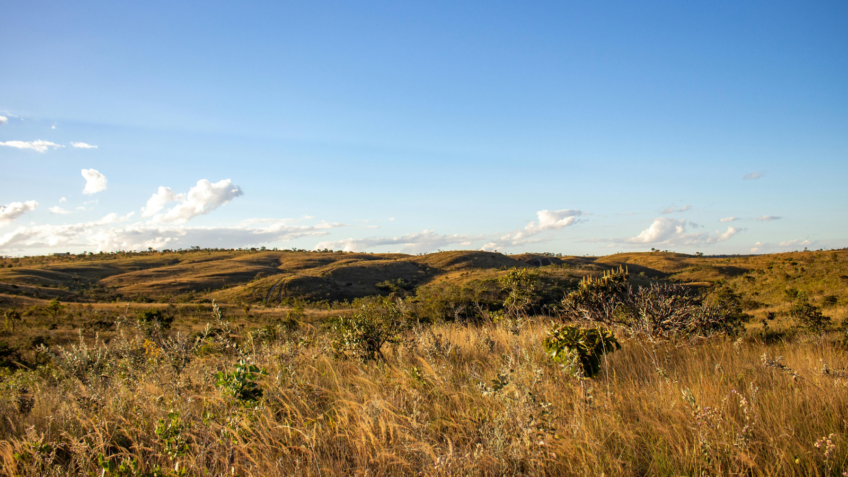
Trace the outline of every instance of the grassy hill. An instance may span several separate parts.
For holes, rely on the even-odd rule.
[[[629,268],[633,281],[661,280],[696,286],[708,287],[718,283],[730,285],[745,297],[750,309],[778,306],[798,292],[805,292],[816,302],[826,306],[845,304],[848,299],[848,251],[806,252],[750,256],[705,257],[666,252],[624,253],[600,257],[554,256],[539,254],[506,255],[476,251],[452,251],[422,255],[289,251],[195,251],[126,253],[78,256],[56,256],[0,259],[0,303],[18,303],[22,298],[87,303],[126,301],[172,303],[200,303],[215,300],[221,303],[254,304],[276,304],[291,299],[333,302],[383,294],[399,286],[409,291],[436,284],[467,285],[472,282],[491,280],[507,269],[515,267],[532,267],[562,278],[578,278],[622,266]]]

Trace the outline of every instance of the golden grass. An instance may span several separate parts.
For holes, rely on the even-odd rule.
[[[328,348],[325,334],[311,328],[277,341],[246,348],[251,360],[269,373],[259,381],[265,395],[258,405],[244,405],[215,387],[214,372],[232,370],[236,357],[218,353],[199,355],[179,377],[152,351],[136,367],[111,357],[107,368],[77,379],[49,369],[16,373],[2,382],[0,471],[4,475],[99,475],[98,454],[116,461],[135,456],[147,472],[155,466],[186,469],[188,475],[715,475],[839,475],[848,461],[848,360],[837,337],[802,336],[791,342],[764,343],[718,338],[691,346],[654,345],[625,339],[623,349],[608,356],[599,378],[581,382],[562,373],[542,352],[540,344],[548,325],[540,319],[527,323],[517,335],[496,326],[470,327],[448,324],[408,332],[403,343],[386,349],[387,362],[369,363],[336,359]],[[178,438],[188,446],[185,455],[170,458],[164,443],[154,432],[157,422],[176,410],[184,427]],[[833,432],[836,449],[827,460],[814,442]],[[32,409],[22,414],[20,402],[34,398]],[[128,341],[124,347],[140,346],[139,341]]]

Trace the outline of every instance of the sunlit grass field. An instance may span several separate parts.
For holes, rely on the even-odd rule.
[[[563,258],[541,267],[468,266],[456,256],[427,257],[426,277],[413,287],[400,280],[378,288],[389,300],[374,297],[340,302],[290,300],[287,304],[235,301],[218,306],[198,297],[196,302],[62,302],[11,294],[2,313],[3,368],[0,383],[0,476],[72,475],[123,476],[232,475],[587,475],[842,475],[848,467],[848,371],[844,280],[846,257],[843,251],[733,258],[731,263],[672,264],[690,258],[659,254],[619,255],[593,260]],[[640,335],[625,326],[607,325],[622,347],[602,354],[597,375],[577,376],[546,352],[543,344],[554,326],[592,327],[599,324],[567,320],[557,302],[583,278],[620,264],[631,266],[628,284],[637,288],[652,283],[691,283],[708,281],[695,267],[734,267],[709,285],[689,288],[710,297],[719,290],[730,289],[749,317],[739,332],[663,337]],[[502,277],[522,269],[535,279],[521,308]],[[793,316],[793,303],[804,298],[828,320],[816,330]],[[394,327],[375,346],[379,354],[362,353],[382,330],[380,313],[398,315]],[[359,309],[374,309],[373,321],[346,322],[335,317],[355,316]]]

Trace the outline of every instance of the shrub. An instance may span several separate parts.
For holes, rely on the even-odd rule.
[[[215,385],[223,389],[225,393],[234,397],[239,401],[245,403],[251,403],[257,401],[263,397],[263,391],[255,381],[262,376],[267,375],[266,371],[252,364],[248,364],[245,360],[241,359],[236,365],[233,371],[229,373],[219,372],[215,375],[217,380]]]
[[[620,268],[615,271],[607,272],[600,278],[594,279],[588,276],[580,282],[577,290],[567,295],[561,304],[564,317],[571,321],[586,321],[608,325],[615,324],[622,324],[626,320],[625,315],[620,312],[626,306],[626,302],[631,290],[627,283],[628,273],[626,269]]]
[[[558,326],[549,331],[543,342],[543,348],[553,361],[560,363],[567,372],[576,377],[593,377],[600,372],[600,360],[603,355],[620,349],[620,345],[613,334],[609,329],[601,327],[586,329],[570,326]]]
[[[598,324],[623,326],[629,333],[653,339],[668,339],[689,338],[719,333],[736,334],[750,317],[743,312],[738,296],[728,289],[720,292],[710,305],[705,303],[703,297],[687,287],[671,284],[653,283],[645,287],[632,287],[627,283],[628,271],[621,268],[596,279],[587,278],[583,280],[576,291],[569,294],[562,302],[563,317],[571,321],[581,321]]]
[[[170,329],[171,325],[174,320],[173,316],[169,316],[163,315],[161,311],[152,308],[144,311],[137,312],[136,317],[136,327],[147,337],[160,337]]]
[[[514,317],[524,314],[532,303],[534,298],[534,293],[539,282],[539,277],[536,272],[527,268],[512,268],[504,275],[497,280],[507,295],[503,302],[503,308],[506,315]]]
[[[359,311],[349,316],[338,317],[333,320],[331,328],[335,336],[332,345],[337,355],[352,355],[363,361],[369,361],[385,358],[382,352],[383,345],[387,343],[393,343],[398,341],[398,335],[405,325],[404,315],[399,306],[399,302],[386,298],[375,304],[363,305]]]
[[[823,331],[830,322],[830,318],[822,314],[820,308],[810,303],[806,293],[802,292],[797,295],[798,298],[789,311],[790,316],[797,320],[800,325],[815,333],[819,333]]]

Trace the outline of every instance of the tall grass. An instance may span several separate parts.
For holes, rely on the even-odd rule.
[[[498,475],[840,475],[848,462],[848,360],[837,336],[801,336],[773,343],[716,338],[693,345],[652,344],[619,337],[624,349],[604,357],[601,374],[593,380],[578,380],[567,375],[542,352],[541,343],[550,324],[537,317],[519,328],[441,324],[406,331],[402,342],[384,347],[385,361],[364,362],[336,357],[326,334],[313,328],[270,336],[240,336],[239,349],[209,344],[195,349],[187,366],[178,374],[164,351],[126,330],[108,344],[84,343],[55,356],[53,365],[7,375],[0,386],[0,475],[21,475]],[[216,372],[231,373],[240,358],[267,372],[256,377],[263,394],[258,401],[240,400],[217,382]],[[118,466],[136,459],[138,470],[122,473]],[[829,455],[826,444],[815,442],[834,433]]]

